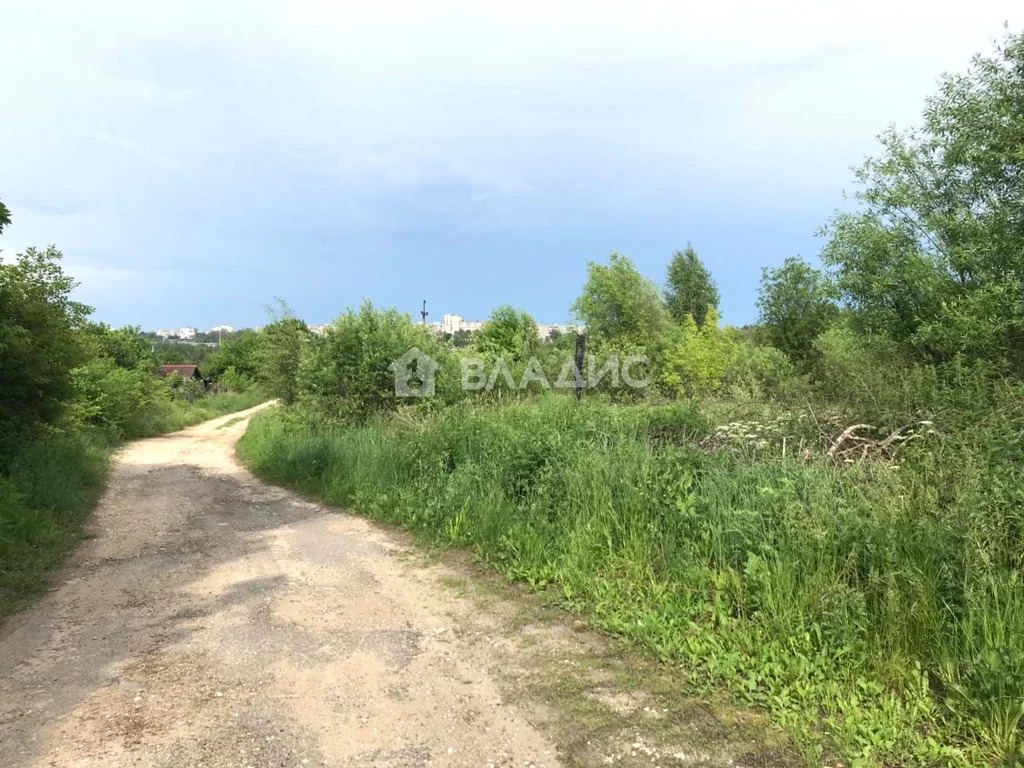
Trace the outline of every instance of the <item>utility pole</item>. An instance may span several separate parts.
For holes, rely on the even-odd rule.
[[[580,402],[584,392],[585,382],[583,374],[583,368],[585,360],[586,334],[578,332],[576,336],[575,365],[575,371],[574,369],[576,390],[575,392],[577,403]]]
[[[422,323],[425,326],[427,323],[427,317],[429,313],[426,308],[426,300],[423,300],[422,309],[421,311]]]

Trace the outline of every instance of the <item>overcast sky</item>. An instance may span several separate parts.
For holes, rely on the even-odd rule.
[[[914,125],[941,72],[965,70],[972,55],[1023,23],[1019,2],[721,2],[514,3],[366,2],[66,2],[0,0],[0,195],[15,221],[0,239],[6,257],[30,245],[57,244],[99,319],[117,325],[167,326],[264,323],[264,305],[279,295],[309,322],[325,322],[364,298],[413,313],[425,297],[435,320],[447,311],[482,320],[494,306],[509,302],[548,322],[566,321],[589,262],[620,250],[659,283],[672,251],[691,241],[719,283],[726,322],[751,322],[761,268],[797,254],[816,259],[821,244],[814,234],[851,189],[849,168],[875,149],[875,135],[889,124]]]

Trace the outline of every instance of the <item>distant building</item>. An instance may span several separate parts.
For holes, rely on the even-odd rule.
[[[477,321],[468,321],[460,314],[444,314],[441,322],[434,322],[427,325],[439,335],[453,336],[458,332],[474,332],[479,331],[485,323]],[[538,335],[541,340],[547,340],[551,338],[553,332],[560,334],[572,333],[577,330],[577,326],[568,324],[548,324],[540,323],[538,327]]]
[[[173,337],[177,337],[178,331],[177,329],[160,329],[155,332],[157,336],[159,336],[165,339]]]
[[[177,333],[178,338],[185,340],[191,340],[196,338],[197,334],[197,329],[194,327],[184,327],[179,329]]]
[[[551,338],[553,331],[560,335],[575,332],[576,326],[565,324],[538,324],[538,333],[541,340],[547,340]]]
[[[471,321],[466,321],[463,316],[456,314],[445,314],[439,326],[438,330],[443,334],[453,335],[459,331],[470,332],[478,331],[483,327],[483,322]]]
[[[321,335],[326,332],[326,330],[332,326],[329,322],[324,324],[316,325],[309,325],[308,327],[311,333],[318,335]]]
[[[197,365],[163,365],[159,367],[158,372],[160,376],[167,376],[172,375],[179,376],[186,379],[192,379],[201,380],[202,376]]]
[[[209,333],[213,334],[218,333],[229,333],[229,334],[234,332],[234,328],[229,325],[219,325],[210,329]]]

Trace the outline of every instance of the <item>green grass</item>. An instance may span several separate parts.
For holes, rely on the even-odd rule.
[[[296,411],[280,410],[257,416],[239,445],[239,454],[260,476],[389,523],[401,525],[436,543],[470,548],[508,576],[560,594],[565,605],[659,657],[694,687],[729,691],[737,701],[766,711],[804,744],[809,765],[840,758],[854,765],[957,765],[1010,763],[1018,758],[1024,682],[1024,595],[1020,583],[1022,484],[1019,450],[995,438],[948,436],[909,445],[902,466],[874,463],[838,469],[821,458],[783,457],[776,442],[757,440],[749,447],[707,452],[695,445],[713,426],[697,406],[618,406],[555,397],[497,407],[465,404],[419,420],[398,418],[357,428],[314,426]]]
[[[51,428],[23,444],[9,465],[0,472],[0,619],[25,605],[46,586],[48,575],[57,568],[80,539],[82,526],[102,492],[109,458],[118,443],[109,433],[94,427],[80,426],[68,429]],[[190,403],[163,401],[133,419],[127,430],[130,437],[149,436],[174,431],[218,416],[252,407],[265,399],[259,392],[240,394],[218,394]]]
[[[261,391],[254,388],[242,393],[222,393],[200,398],[192,402],[180,400],[161,400],[136,415],[126,423],[125,432],[128,438],[148,437],[180,430],[192,425],[220,416],[254,407],[267,399]]]
[[[79,539],[81,526],[101,494],[109,457],[115,446],[108,436],[98,430],[81,430],[68,433],[55,430],[27,444],[0,478],[0,618],[20,608],[45,586],[47,574],[58,567]]]

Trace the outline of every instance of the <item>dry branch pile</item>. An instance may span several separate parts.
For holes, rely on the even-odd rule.
[[[879,430],[874,426],[866,424],[855,424],[848,427],[832,442],[827,454],[828,458],[838,464],[849,464],[860,459],[872,458],[895,461],[899,448],[912,440],[921,438],[924,434],[936,434],[931,422],[924,421],[896,429],[886,436],[876,436]],[[863,433],[876,433],[875,437]]]

